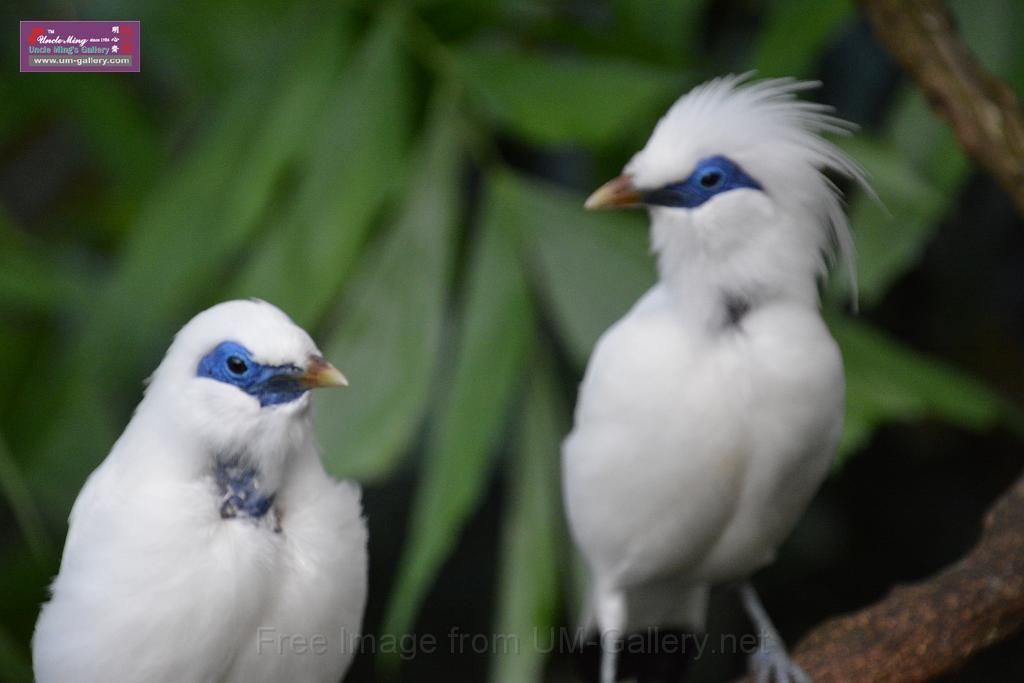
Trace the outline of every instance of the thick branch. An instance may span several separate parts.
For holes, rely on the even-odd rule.
[[[880,42],[918,84],[932,106],[952,127],[968,155],[989,172],[1012,198],[1019,212],[1024,216],[1024,111],[1012,90],[988,72],[976,59],[958,33],[952,15],[941,0],[859,0]]]
[[[907,683],[927,681],[940,674],[956,670],[978,652],[1024,628],[1024,477],[987,512],[981,538],[967,556],[927,581],[897,588],[881,601],[861,611],[825,621],[804,638],[794,650],[795,658],[816,683]]]

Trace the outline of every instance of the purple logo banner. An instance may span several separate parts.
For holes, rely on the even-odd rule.
[[[38,21],[20,21],[20,72],[139,72],[141,65],[140,47],[141,37],[139,21]]]

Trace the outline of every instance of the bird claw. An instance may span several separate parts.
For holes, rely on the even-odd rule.
[[[755,653],[749,657],[749,668],[753,676],[755,683],[813,683],[805,671],[791,659],[785,648],[777,641],[769,636],[762,636],[761,643]]]
[[[751,620],[760,632],[758,649],[749,657],[749,668],[756,683],[812,683],[808,674],[791,659],[782,640],[772,624],[753,586],[749,581],[739,586],[743,604]]]

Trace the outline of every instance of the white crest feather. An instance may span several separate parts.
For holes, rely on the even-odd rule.
[[[681,97],[660,120],[647,144],[626,167],[639,188],[656,187],[685,178],[700,159],[719,154],[735,160],[753,176],[776,201],[803,206],[819,215],[825,229],[820,246],[831,263],[840,258],[849,272],[855,302],[856,272],[853,244],[840,190],[824,173],[833,172],[850,179],[874,197],[863,169],[823,134],[846,136],[857,126],[834,115],[832,107],[799,99],[797,94],[820,87],[820,82],[781,78],[751,81],[751,73],[719,77],[703,84]]]

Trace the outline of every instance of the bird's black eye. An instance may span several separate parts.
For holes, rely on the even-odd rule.
[[[700,175],[698,181],[701,186],[706,189],[713,189],[721,184],[723,177],[722,172],[716,169],[709,169]]]
[[[247,365],[244,360],[237,356],[233,355],[227,359],[226,363],[228,368],[233,374],[240,375],[245,373],[247,369]]]

